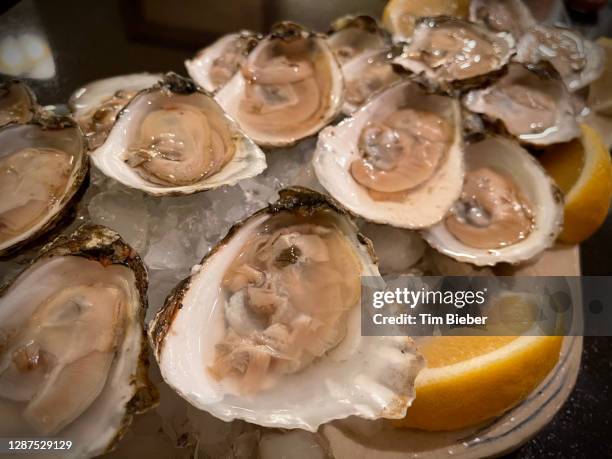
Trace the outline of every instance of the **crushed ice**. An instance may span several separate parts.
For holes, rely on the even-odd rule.
[[[140,191],[127,188],[102,174],[92,166],[90,185],[78,206],[76,218],[61,234],[68,234],[87,221],[107,226],[118,232],[140,255],[147,267],[149,278],[147,324],[162,305],[166,297],[178,282],[189,275],[193,266],[198,264],[214,244],[224,236],[232,225],[276,200],[280,189],[298,184],[324,193],[310,165],[317,138],[309,138],[290,148],[278,149],[267,153],[268,167],[261,176],[241,181],[237,185],[181,197],[153,198]],[[137,417],[116,451],[107,457],[127,457],[147,455],[164,458],[194,457],[198,458],[221,457],[234,458],[251,457],[257,447],[260,457],[271,459],[283,457],[302,451],[313,457],[327,457],[326,447],[318,435],[302,431],[283,433],[262,428],[239,421],[226,423],[192,407],[164,383],[156,366],[151,365],[152,380],[160,390],[161,402],[157,409]],[[384,271],[396,272],[406,268],[423,254],[423,242],[414,233],[359,221],[360,228],[373,239]],[[12,279],[37,255],[37,247],[7,261],[0,261],[0,284]],[[397,257],[399,246],[404,246]]]

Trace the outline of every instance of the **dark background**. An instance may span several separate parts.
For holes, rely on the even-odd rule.
[[[324,32],[333,19],[344,14],[360,12],[379,17],[386,0],[185,0],[181,1],[151,0],[128,1],[112,0],[85,1],[65,0],[46,1],[40,0],[0,0],[0,40],[4,35],[35,31],[46,36],[54,56],[57,74],[55,79],[30,82],[42,104],[64,103],[75,89],[91,80],[139,71],[163,72],[170,70],[185,74],[183,62],[197,50],[223,34],[246,28],[263,32],[276,20],[289,19]],[[508,456],[514,458],[577,457],[601,458],[612,457],[612,339],[586,337],[581,371],[576,387],[569,400],[544,430],[522,447]],[[582,270],[584,275],[612,275],[612,216],[608,215],[605,225],[581,247]],[[598,16],[570,16],[582,32],[591,38],[606,34],[612,36],[612,8],[609,4]],[[533,3],[542,13],[555,8],[555,1],[541,0]]]

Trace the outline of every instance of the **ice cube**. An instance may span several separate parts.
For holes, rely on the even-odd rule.
[[[112,190],[99,193],[90,199],[87,209],[92,222],[107,226],[119,233],[125,241],[129,244],[139,253],[143,253],[147,245],[148,237],[149,212],[147,204],[147,198],[143,193],[136,190]]]
[[[407,273],[411,267],[415,265],[423,256],[426,246],[420,235],[415,231],[393,227],[388,225],[382,225],[371,223],[361,220],[359,223],[360,231],[373,242],[375,252],[379,260],[379,267],[381,274],[387,274],[392,273],[396,274]]]

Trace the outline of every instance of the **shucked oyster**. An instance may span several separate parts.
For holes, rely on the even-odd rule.
[[[152,86],[160,81],[163,76],[159,74],[139,73],[108,78],[92,82],[76,90],[72,95],[68,103],[73,114],[87,138],[90,148],[96,148],[103,143],[116,120],[117,115],[135,94],[144,89]]]
[[[440,16],[419,19],[411,43],[405,47],[401,55],[395,57],[394,62],[417,75],[422,75],[429,85],[443,89],[458,86],[462,88],[480,84],[487,75],[501,70],[508,62],[514,51],[514,41],[511,35],[505,32],[496,33],[478,24],[454,18]]]
[[[460,111],[457,101],[448,97],[428,94],[413,82],[402,82],[391,87],[372,99],[362,108],[336,126],[327,128],[321,132],[313,160],[314,170],[320,182],[337,200],[351,211],[371,221],[411,229],[427,227],[437,223],[447,212],[460,193],[463,180],[463,160]]]
[[[103,226],[80,227],[73,235],[54,241],[34,263],[0,294],[0,436],[5,437],[57,437],[72,441],[72,447],[61,454],[62,458],[79,458],[95,456],[108,451],[119,440],[135,414],[142,412],[156,403],[157,394],[147,378],[147,354],[143,323],[146,300],[147,274],[138,256],[112,231]]]
[[[389,49],[384,49],[380,50],[373,50],[365,52],[348,62],[341,68],[345,77],[345,94],[343,108],[343,113],[349,115],[365,104],[369,98],[380,92],[399,80],[400,76],[394,70],[392,63],[392,56]]]
[[[332,25],[332,30],[327,39],[327,43],[341,65],[345,83],[344,102],[342,112],[347,115],[353,112],[365,103],[369,97],[387,87],[399,79],[399,75],[395,73],[391,62],[392,56],[390,47],[386,35],[379,27],[375,19],[368,16],[345,16],[335,21]]]
[[[517,41],[526,31],[528,31],[537,24],[528,7],[524,4],[522,0],[471,0],[470,5],[469,13],[471,21],[484,23],[489,29],[500,32],[506,31],[511,33]]]
[[[13,122],[20,123],[28,123],[32,118],[36,110],[36,100],[34,95],[30,89],[22,82],[13,80],[0,83],[0,127],[1,127]]]
[[[183,397],[195,406],[225,420],[242,419],[259,425],[315,431],[322,423],[352,415],[368,418],[397,418],[403,416],[414,395],[413,382],[422,362],[409,338],[360,336],[360,276],[367,276],[374,287],[380,280],[369,242],[360,234],[345,212],[322,195],[305,189],[282,190],[280,200],[235,226],[228,234],[173,292],[150,326],[149,333],[164,379]]]
[[[339,62],[343,66],[355,58],[368,51],[377,50],[387,47],[387,40],[385,34],[372,17],[363,15],[354,16],[350,15],[339,18],[332,23],[332,29],[327,39],[327,43]]]
[[[193,193],[225,185],[232,185],[243,179],[257,175],[266,168],[265,156],[262,151],[242,133],[234,121],[228,117],[211,97],[197,88],[194,83],[175,74],[166,74],[163,82],[136,95],[119,115],[105,143],[91,153],[92,161],[103,173],[130,187],[139,189],[155,196]]]
[[[548,66],[526,66],[516,63],[509,64],[508,73],[489,87],[469,92],[463,99],[464,106],[473,112],[483,114],[488,120],[501,121],[507,131],[524,143],[536,145],[547,145],[560,142],[565,142],[577,137],[580,133],[575,114],[571,96],[556,71]]]
[[[256,45],[261,36],[249,31],[240,31],[242,32],[225,35],[209,46],[201,50],[191,59],[185,61],[185,66],[190,77],[199,85],[204,89],[210,92],[215,92],[224,86],[239,69],[248,54]]]
[[[0,143],[3,147],[0,153],[0,245],[0,255],[5,255],[19,249],[23,245],[55,227],[71,208],[80,195],[79,191],[87,183],[88,163],[85,140],[76,124],[71,119],[42,115],[30,123],[18,125],[12,124],[0,130]]]
[[[563,201],[561,193],[534,157],[524,150],[514,141],[501,137],[490,137],[482,141],[468,146],[466,150],[466,177],[461,197],[443,221],[423,233],[424,237],[430,245],[444,254],[461,261],[483,266],[502,262],[515,263],[532,258],[553,244],[561,229],[563,218]]]
[[[256,46],[242,65],[240,69],[215,97],[224,110],[237,121],[248,136],[261,146],[286,146],[317,132],[338,114],[342,106],[343,83],[342,73],[324,38],[307,31],[294,23],[284,22],[273,27],[271,33]]]
[[[604,61],[604,52],[600,46],[584,38],[576,31],[561,27],[536,26],[530,29],[518,42],[516,60],[522,63],[537,63],[541,61],[547,61],[554,66],[561,76],[570,91],[575,91],[584,87],[599,77],[603,71]]]

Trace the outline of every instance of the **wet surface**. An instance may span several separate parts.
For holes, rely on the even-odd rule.
[[[350,0],[328,1],[268,0],[243,2],[255,8],[251,14],[240,10],[238,0],[224,2],[186,1],[185,5],[195,9],[190,26],[183,29],[175,24],[181,19],[179,10],[167,11],[168,27],[159,24],[159,8],[172,6],[173,2],[151,1],[125,1],[85,2],[66,0],[52,2],[25,0],[4,2],[0,7],[0,39],[6,34],[40,33],[47,41],[55,61],[56,77],[49,80],[32,81],[31,84],[42,104],[64,103],[75,88],[92,80],[137,71],[157,72],[171,70],[184,74],[183,61],[215,37],[245,27],[263,30],[278,19],[292,19],[311,27],[326,29],[331,20],[343,14],[357,12],[380,14],[385,2],[381,0]],[[542,432],[507,458],[582,457],[612,457],[612,398],[612,338],[585,338],[582,366],[574,392],[565,405]],[[605,225],[591,238],[583,244],[581,254],[583,275],[612,275],[612,219],[610,215]],[[606,32],[612,24],[612,14],[606,14],[596,26],[581,25],[580,29],[591,38]],[[215,14],[236,11],[219,22],[214,20]],[[198,22],[211,24],[208,30],[197,30]],[[142,9],[145,4],[153,5],[150,10]]]

